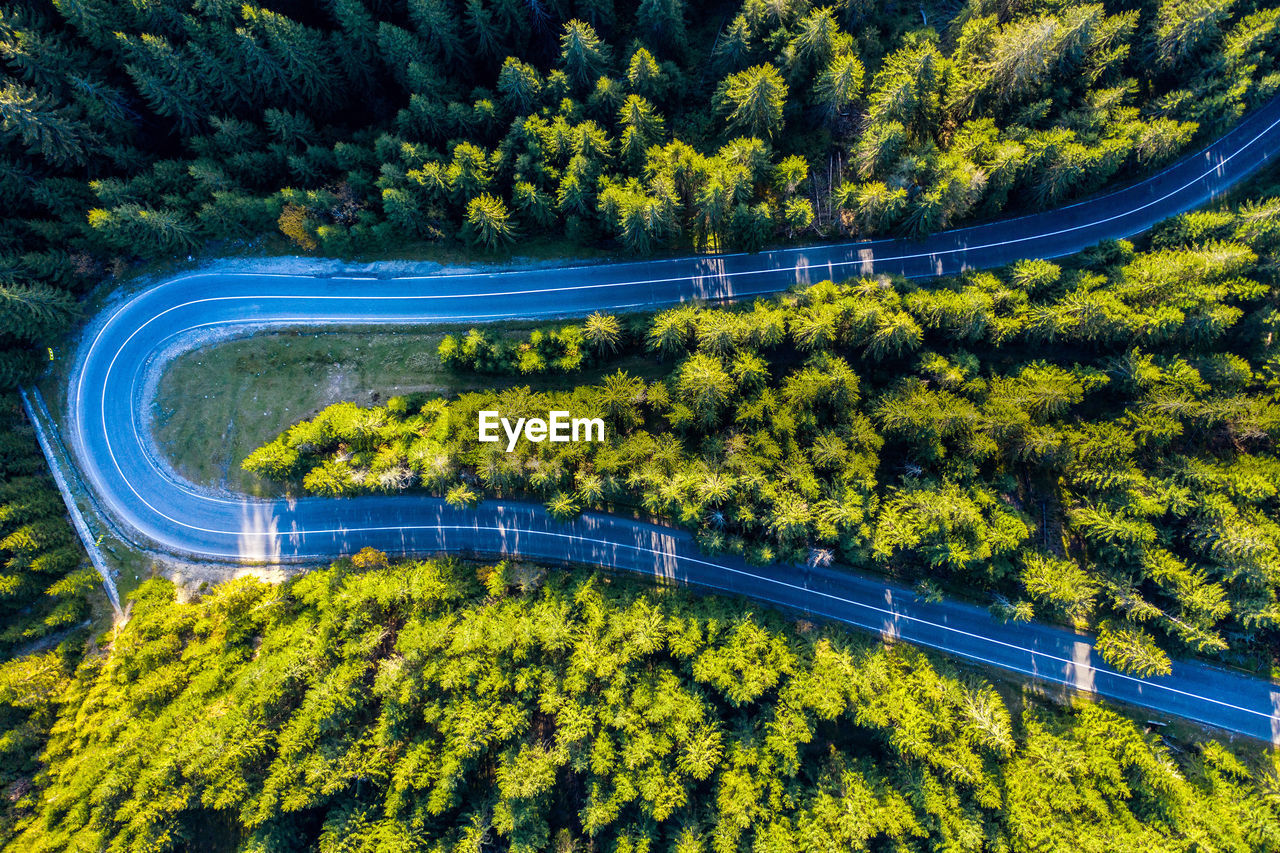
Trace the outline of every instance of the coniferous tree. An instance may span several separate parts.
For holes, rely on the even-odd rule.
[[[521,115],[531,112],[538,101],[542,88],[542,80],[536,69],[509,56],[504,62],[498,76],[497,89],[505,104],[512,113]]]
[[[30,283],[26,284],[0,284],[0,332],[29,341],[48,340],[67,327],[78,312],[74,298],[68,293],[43,284]]]
[[[1177,66],[1193,55],[1209,41],[1220,33],[1221,25],[1233,5],[1232,0],[1163,0],[1160,6],[1156,40],[1157,61],[1164,66]]]
[[[638,29],[648,45],[667,55],[680,56],[687,48],[687,38],[685,18],[685,0],[641,0],[636,12]]]
[[[463,45],[459,30],[460,19],[452,6],[445,0],[408,0],[409,17],[417,31],[436,59],[447,65],[452,63],[461,56]]]
[[[510,222],[510,214],[505,204],[501,199],[486,193],[471,199],[467,204],[466,223],[473,235],[473,239],[491,249],[512,241],[515,235],[514,225]]]
[[[559,64],[574,84],[580,88],[594,82],[607,68],[611,60],[611,49],[597,35],[594,29],[587,23],[577,20],[571,20],[565,24],[560,40],[560,51]]]
[[[783,121],[783,111],[787,98],[788,88],[775,66],[765,64],[731,75],[722,82],[717,97],[731,127],[741,129],[765,138],[771,138],[781,132]]]
[[[857,56],[851,53],[845,53],[832,59],[820,73],[815,84],[815,94],[827,110],[829,119],[847,110],[861,94],[863,84],[864,68]]]
[[[0,132],[9,139],[18,141],[31,152],[39,154],[43,159],[56,166],[67,164],[81,164],[85,163],[84,130],[78,123],[58,113],[48,102],[33,91],[13,82],[7,82],[0,90]]]

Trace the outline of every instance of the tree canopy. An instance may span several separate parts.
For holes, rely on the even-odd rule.
[[[947,13],[850,2],[827,8],[793,0],[732,3],[714,14],[693,13],[682,0],[519,2],[508,0],[350,0],[262,5],[184,0],[60,0],[15,6],[0,13],[0,146],[0,385],[12,385],[37,371],[75,316],[76,295],[135,262],[225,251],[312,252],[332,256],[440,253],[461,245],[499,254],[530,242],[553,245],[561,256],[591,248],[634,254],[751,250],[779,242],[897,233],[918,235],[977,217],[1053,204],[1157,167],[1276,93],[1279,10],[1254,2],[1085,3],[1072,0],[1007,8],[972,0]],[[775,181],[774,170],[801,161],[809,174],[801,181]]]
[[[743,603],[569,571],[546,575],[530,566],[426,562],[389,565],[384,555],[369,550],[276,587],[248,578],[223,583],[182,604],[167,581],[149,581],[136,593],[130,621],[105,653],[91,655],[73,674],[36,658],[23,671],[0,667],[0,696],[57,707],[46,772],[35,780],[8,849],[25,851],[187,849],[239,851],[649,850],[654,851],[984,850],[1179,851],[1198,845],[1243,853],[1280,845],[1280,816],[1269,790],[1275,760],[1268,754],[1174,733],[1162,737],[1097,704],[1058,709],[1028,697],[1011,703],[991,684],[906,647],[889,648],[830,629],[751,612]]]
[[[41,753],[56,716],[53,700],[83,648],[94,601],[105,604],[97,572],[88,564],[69,522],[61,498],[48,475],[45,462],[14,394],[0,395],[0,787],[7,795],[0,803],[0,844],[7,839],[16,818],[15,803],[29,795],[31,777],[39,770]]]
[[[479,391],[448,399],[419,397],[368,410],[344,403],[293,427],[244,462],[247,469],[321,495],[423,488],[442,495],[460,483],[498,497],[540,496],[558,517],[594,508],[636,511],[691,527],[707,551],[740,553],[757,562],[806,562],[819,553],[914,584],[941,581],[991,602],[995,613],[1045,617],[1099,630],[1099,649],[1116,665],[1145,674],[1168,670],[1168,652],[1201,654],[1270,667],[1280,615],[1277,439],[1274,253],[1280,233],[1280,203],[1267,199],[1177,218],[1160,227],[1145,252],[1125,243],[1107,244],[1062,263],[1033,260],[923,285],[885,278],[822,283],[770,300],[729,307],[679,306],[648,317],[588,319],[508,340],[479,329],[445,338],[437,355],[455,370],[514,374],[575,373],[589,366],[605,379],[564,391]],[[513,452],[476,442],[477,412],[496,409],[509,418],[541,416],[554,408],[607,422],[606,443],[517,443]],[[640,354],[667,365],[645,379],[610,364]]]

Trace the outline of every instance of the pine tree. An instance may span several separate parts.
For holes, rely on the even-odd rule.
[[[600,355],[609,355],[617,352],[621,341],[621,324],[615,316],[595,312],[586,319],[583,328],[583,335],[588,344]]]
[[[39,154],[52,165],[59,166],[66,164],[83,165],[86,156],[84,138],[86,129],[78,122],[63,115],[53,107],[48,99],[17,83],[9,82],[0,87],[0,134],[9,139],[17,139],[29,150]]]
[[[263,114],[263,122],[271,136],[288,148],[293,149],[304,147],[313,144],[318,138],[316,129],[310,118],[305,113],[269,108]]]
[[[515,228],[511,221],[509,212],[504,202],[495,196],[485,193],[471,199],[467,204],[466,223],[473,240],[482,244],[491,250],[512,241],[515,236]]]
[[[618,123],[622,129],[621,150],[635,165],[642,163],[646,152],[650,146],[660,143],[665,133],[665,122],[648,101],[637,95],[629,95],[618,112]]]
[[[640,47],[634,51],[629,61],[626,79],[631,92],[652,100],[661,98],[665,95],[668,82],[664,73],[655,58],[646,48]]]
[[[785,158],[774,168],[773,181],[774,185],[783,196],[794,196],[809,178],[809,163],[804,157],[797,155],[792,155]]]
[[[685,0],[641,0],[637,10],[637,28],[646,44],[670,56],[679,56],[687,49],[687,36],[685,20]]]
[[[857,56],[851,53],[845,53],[832,60],[818,76],[813,93],[826,108],[829,120],[838,115],[843,115],[861,94],[865,69]]]
[[[1210,41],[1218,37],[1221,31],[1221,25],[1230,12],[1235,0],[1162,0],[1157,18],[1159,22],[1156,31],[1157,62],[1166,67],[1176,67],[1191,57]]]
[[[488,59],[494,59],[502,55],[503,47],[503,34],[492,12],[485,4],[484,0],[466,0],[464,14],[466,26],[475,55]]]
[[[408,0],[409,17],[421,38],[431,51],[434,58],[445,65],[450,65],[462,56],[463,45],[458,30],[459,17],[446,0]]]
[[[6,335],[33,342],[46,342],[70,327],[78,312],[74,298],[70,294],[39,283],[0,283],[0,335]]]
[[[725,369],[720,359],[697,352],[684,361],[676,373],[676,391],[680,399],[688,405],[703,426],[710,426],[718,422],[721,411],[728,403],[735,388],[733,378]]]
[[[591,84],[606,71],[611,59],[611,48],[600,39],[593,28],[587,23],[577,20],[570,20],[565,25],[560,41],[559,65],[577,87],[583,88]]]
[[[786,200],[783,205],[783,221],[787,230],[788,237],[793,238],[799,233],[807,229],[814,223],[814,213],[812,203],[806,198],[792,198]]]
[[[752,27],[745,15],[738,14],[719,36],[714,51],[714,58],[718,67],[725,72],[733,72],[743,68],[749,63],[754,52]]]
[[[613,29],[615,18],[614,0],[578,0],[574,7],[578,17],[583,19],[591,26],[600,31],[608,32]]]
[[[409,69],[414,63],[421,64],[421,58],[429,55],[429,50],[422,40],[410,31],[386,21],[381,21],[378,25],[378,45],[381,58],[392,77],[406,89],[414,90]]]
[[[322,109],[336,105],[344,94],[344,88],[338,77],[339,63],[325,34],[274,12],[245,5],[243,9],[245,41],[244,47],[265,78],[266,90],[291,103]]]
[[[896,225],[907,206],[907,191],[901,188],[889,189],[883,182],[867,182],[858,185],[845,184],[838,188],[836,202],[841,211],[842,220],[847,228],[866,235],[886,233]]]
[[[544,192],[531,183],[526,181],[516,182],[512,192],[512,203],[526,224],[539,228],[549,226],[554,220],[554,204],[552,199]]]
[[[830,62],[841,44],[849,41],[840,31],[831,8],[818,8],[806,15],[796,26],[795,34],[788,45],[789,61],[793,72],[805,69],[820,68]]]
[[[170,209],[154,209],[127,202],[110,209],[94,209],[89,211],[89,224],[97,238],[110,250],[132,254],[142,251],[170,254],[186,253],[197,245],[195,228],[182,214]]]
[[[896,123],[907,129],[911,138],[919,140],[931,137],[937,125],[940,91],[944,80],[946,62],[935,45],[928,43],[918,47],[905,47],[889,55],[875,75],[869,96],[868,119],[872,126],[884,127]]]
[[[542,79],[535,68],[512,57],[508,57],[504,62],[498,76],[497,90],[508,110],[515,115],[525,115],[532,112],[538,102],[542,89]]]
[[[297,449],[280,440],[259,447],[242,462],[243,469],[266,478],[278,481],[288,480],[296,471],[301,456]]]
[[[1100,627],[1096,646],[1103,659],[1121,671],[1143,677],[1169,674],[1172,670],[1168,655],[1159,648],[1154,639],[1147,631],[1135,626],[1106,622]]]
[[[721,108],[726,114],[731,127],[745,130],[763,138],[772,138],[781,131],[788,91],[786,84],[775,67],[767,63],[730,76],[723,81],[717,92],[717,100]]]
[[[489,189],[493,179],[493,172],[491,156],[485,149],[469,142],[463,142],[454,147],[452,160],[446,171],[446,180],[451,193],[457,202],[462,203]]]
[[[352,83],[351,88],[359,92],[361,85],[371,85],[378,62],[378,24],[363,0],[328,0],[331,14],[343,34],[342,47],[338,54]]]

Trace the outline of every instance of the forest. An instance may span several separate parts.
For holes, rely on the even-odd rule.
[[[632,319],[600,315],[501,341],[479,328],[443,339],[438,356],[454,370],[565,375],[639,352],[662,361],[664,374],[651,382],[617,369],[597,384],[535,394],[526,388],[438,397],[394,397],[383,406],[334,405],[249,455],[245,468],[311,494],[334,496],[424,488],[463,506],[487,497],[538,497],[558,518],[595,508],[639,513],[691,527],[707,551],[743,554],[755,562],[833,562],[885,572],[932,595],[948,590],[982,597],[1002,619],[1049,618],[1097,631],[1099,652],[1120,668],[1148,676],[1169,671],[1169,652],[1202,654],[1271,668],[1280,618],[1280,490],[1277,322],[1274,251],[1280,243],[1280,200],[1268,198],[1225,209],[1187,214],[1159,226],[1145,251],[1116,241],[1059,264],[1038,260],[925,284],[879,278],[820,284],[749,305],[679,307]],[[512,419],[553,409],[606,420],[606,443],[480,444],[477,412],[493,409]]]
[[[1006,693],[923,653],[760,612],[738,602],[581,572],[438,561],[388,565],[384,554],[369,550],[278,586],[247,578],[224,583],[183,604],[167,581],[151,580],[137,592],[131,622],[116,636],[110,656],[92,656],[72,672],[41,656],[0,669],[0,690],[55,714],[47,774],[17,803],[9,848],[29,853],[76,851],[458,851],[815,851],[1215,851],[1249,853],[1280,847],[1275,756],[1197,738],[1159,735],[1086,699],[1065,710],[1026,694]]]
[[[40,766],[39,760],[53,717],[49,696],[34,705],[21,697],[29,691],[40,691],[46,683],[40,674],[74,665],[85,645],[94,597],[103,600],[96,571],[88,566],[30,427],[25,422],[15,394],[0,395],[0,792],[0,845],[11,826],[10,806]]]
[[[80,623],[88,614],[87,594],[98,586],[99,579],[94,568],[82,565],[83,556],[78,540],[66,516],[63,502],[47,472],[47,465],[23,416],[15,395],[0,396],[0,660],[18,649]]]
[[[279,252],[416,257],[447,251],[505,251],[542,240],[558,256],[750,249],[776,243],[895,233],[917,235],[1002,211],[1052,205],[1151,170],[1220,132],[1279,88],[1280,9],[1252,0],[1085,3],[1067,0],[899,5],[847,0],[823,7],[806,0],[732,0],[689,7],[684,0],[284,0],[261,5],[221,0],[27,0],[0,11],[0,57],[8,74],[0,90],[0,203],[0,388],[21,381],[54,356],[78,312],[77,296],[138,262],[208,253]]]
[[[1259,0],[929,0],[921,4],[792,0],[15,0],[0,16],[0,684],[0,846],[14,850],[677,850],[1280,850],[1274,756],[1189,734],[1158,734],[1086,700],[1066,709],[932,658],[730,602],[598,575],[440,561],[396,564],[371,551],[276,587],[247,578],[195,592],[155,579],[134,594],[128,625],[103,633],[96,584],[11,389],[60,366],[79,321],[121,281],[204,257],[295,253],[350,258],[506,260],[523,251],[564,259],[756,250],[767,245],[905,235],[1056,205],[1146,175],[1215,136],[1280,90],[1280,9]],[[593,317],[510,339],[479,329],[447,338],[436,357],[475,378],[608,370],[604,381],[546,395],[515,391],[331,408],[252,455],[250,469],[316,495],[427,489],[465,506],[490,496],[536,498],[564,518],[593,507],[654,516],[693,528],[707,551],[871,568],[933,594],[979,595],[1004,619],[1054,618],[1093,631],[1106,658],[1135,673],[1164,672],[1172,655],[1192,653],[1266,670],[1277,643],[1277,511],[1274,253],[1280,204],[1269,200],[1180,217],[1139,247],[1119,242],[1059,264],[1037,261],[924,286],[884,280],[829,283],[743,307],[685,306],[654,317]],[[562,400],[607,418],[614,442],[485,455],[463,440],[481,406],[522,413]],[[658,360],[662,376],[641,378],[607,368],[628,353]]]

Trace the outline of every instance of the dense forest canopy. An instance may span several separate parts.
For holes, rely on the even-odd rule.
[[[178,603],[168,582],[144,585],[109,657],[91,656],[73,675],[40,658],[0,670],[0,691],[19,692],[40,666],[44,693],[25,692],[24,701],[56,708],[48,774],[23,802],[12,850],[39,851],[446,851],[468,850],[729,853],[733,851],[1077,851],[1095,853],[1211,850],[1248,853],[1280,847],[1275,768],[1271,756],[1237,754],[1213,741],[1166,740],[1093,703],[1058,711],[1022,696],[1008,702],[993,687],[919,653],[748,610],[745,604],[567,571],[542,578],[531,567],[427,562],[388,566],[382,554],[369,551],[277,587],[249,578],[222,584],[192,603]]]
[[[912,4],[794,0],[265,0],[19,0],[0,7],[0,389],[29,380],[56,358],[90,288],[143,262],[240,251],[428,257],[461,245],[504,255],[519,241],[545,241],[559,254],[748,250],[779,242],[923,233],[1012,210],[1044,208],[1160,167],[1280,91],[1280,9],[1259,0],[1015,0]],[[1259,850],[1280,848],[1274,762],[1205,742],[1164,740],[1093,704],[1065,712],[1005,700],[990,686],[923,656],[726,603],[570,572],[546,583],[529,567],[428,562],[391,566],[373,552],[278,587],[241,579],[182,604],[165,581],[147,583],[109,652],[83,655],[95,584],[13,397],[0,402],[0,837],[9,850],[675,850]],[[1062,266],[1034,261],[923,287],[886,280],[829,283],[748,307],[683,307],[643,321],[599,315],[511,341],[478,330],[446,339],[438,357],[460,372],[565,375],[643,352],[671,369],[656,382],[615,371],[597,387],[334,407],[254,454],[248,467],[320,495],[427,488],[465,505],[489,495],[539,495],[558,516],[597,506],[639,510],[691,526],[708,549],[741,552],[756,560],[837,560],[889,570],[932,595],[944,586],[985,594],[1006,619],[1049,616],[1096,628],[1106,658],[1136,672],[1162,672],[1172,651],[1269,662],[1280,617],[1274,262],[1278,204],[1185,215],[1160,230],[1148,252],[1115,243]],[[535,414],[565,403],[608,419],[611,442],[484,453],[470,439],[479,407]]]
[[[1277,90],[1280,10],[1249,0],[1084,3],[1067,0],[888,7],[857,0],[824,6],[805,0],[751,0],[686,6],[684,0],[350,0],[253,4],[218,0],[29,0],[0,8],[0,59],[9,75],[0,89],[0,202],[0,386],[27,376],[75,317],[75,294],[135,259],[180,257],[206,248],[285,247],[342,256],[468,242],[499,248],[521,238],[555,237],[563,253],[611,246],[619,252],[756,248],[777,241],[898,232],[917,234],[1017,206],[1047,206],[1163,164],[1196,140],[1214,135]]]
[[[707,551],[741,553],[755,561],[834,561],[891,572],[932,592],[947,587],[987,597],[1003,618],[1029,619],[1034,613],[1099,629],[1099,649],[1109,661],[1142,675],[1168,671],[1167,650],[1271,661],[1280,621],[1280,476],[1275,251],[1280,242],[1280,201],[1269,199],[1226,210],[1187,214],[1160,226],[1146,252],[1117,242],[1059,264],[1036,260],[923,285],[885,278],[821,284],[747,306],[683,306],[625,322],[604,314],[504,341],[480,329],[444,338],[438,355],[456,370],[565,375],[639,352],[667,362],[669,373],[653,382],[616,370],[598,384],[537,394],[526,388],[445,398],[395,397],[384,406],[335,405],[250,455],[244,467],[322,496],[427,489],[463,505],[487,496],[539,496],[558,517],[593,508],[633,509],[694,528]],[[495,409],[511,420],[555,409],[605,419],[606,443],[478,443],[478,411]]]
[[[67,518],[62,500],[49,477],[45,460],[13,394],[0,396],[0,660],[25,645],[80,623],[88,614],[86,594],[97,586],[98,577],[94,569],[83,565],[83,553]]]
[[[40,769],[39,758],[54,717],[49,694],[34,704],[23,697],[41,694],[65,667],[73,665],[85,641],[93,596],[100,580],[95,570],[87,564],[29,425],[25,423],[15,394],[0,395],[0,844],[5,840],[11,821],[10,805],[30,787],[30,778]]]

